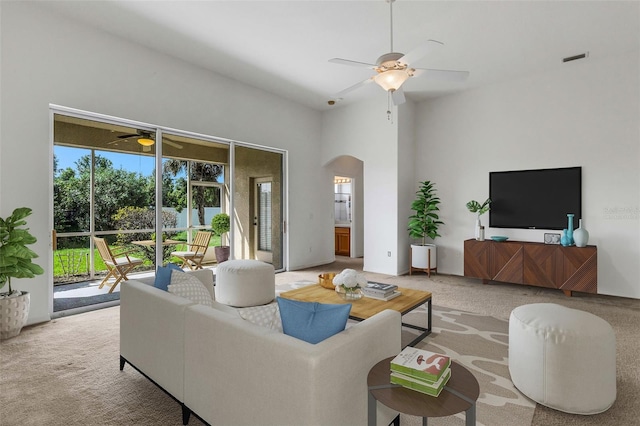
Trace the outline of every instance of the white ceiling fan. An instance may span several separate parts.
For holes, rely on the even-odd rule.
[[[434,40],[429,40],[424,44],[406,54],[393,51],[393,4],[396,0],[386,0],[390,6],[390,52],[379,57],[374,64],[338,58],[329,59],[329,62],[352,66],[369,68],[376,71],[376,75],[347,88],[334,95],[333,100],[328,103],[332,105],[337,101],[343,99],[346,94],[369,83],[374,82],[388,92],[393,101],[394,105],[400,105],[406,101],[402,86],[407,79],[423,74],[432,78],[447,81],[465,81],[469,75],[468,71],[445,70],[435,69],[412,68],[410,64],[414,63],[435,49],[442,47],[444,43]]]

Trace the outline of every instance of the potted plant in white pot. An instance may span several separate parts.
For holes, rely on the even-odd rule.
[[[472,200],[467,203],[466,206],[469,211],[477,214],[475,229],[475,237],[477,240],[480,239],[481,216],[481,215],[490,210],[491,199],[487,198],[481,205],[478,201]]]
[[[220,213],[215,215],[212,219],[211,224],[212,230],[214,234],[220,237],[220,246],[215,246],[214,249],[216,257],[216,260],[218,264],[228,260],[230,253],[230,247],[227,245],[222,245],[223,241],[224,235],[230,231],[230,218],[228,214],[224,213]]]
[[[30,208],[22,207],[14,210],[12,214],[5,219],[0,218],[0,309],[2,313],[0,317],[0,340],[7,339],[18,335],[27,321],[30,303],[30,293],[11,289],[11,278],[31,278],[44,273],[43,269],[31,260],[39,256],[26,246],[37,242],[36,238],[28,232],[28,228],[24,228],[27,222],[23,220],[33,212]]]
[[[420,182],[420,187],[416,193],[417,197],[412,203],[411,208],[416,213],[409,217],[408,229],[410,237],[421,241],[421,244],[411,244],[411,267],[410,272],[414,269],[425,270],[428,274],[432,270],[437,270],[437,256],[435,244],[426,244],[426,237],[434,240],[441,235],[438,232],[439,226],[444,224],[439,218],[438,213],[441,200],[436,194],[436,190],[433,183],[429,181]]]

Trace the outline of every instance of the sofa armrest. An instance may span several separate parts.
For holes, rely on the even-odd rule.
[[[312,425],[367,424],[367,374],[376,362],[400,352],[401,317],[398,312],[387,310],[315,345],[202,306],[192,306],[187,309],[185,319],[185,404],[210,424]],[[388,424],[398,414],[378,403],[378,424]]]
[[[122,283],[120,301],[120,355],[181,402],[184,392],[184,319],[185,309],[194,303],[133,279]]]

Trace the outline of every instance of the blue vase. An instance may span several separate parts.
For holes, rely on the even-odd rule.
[[[573,222],[574,214],[567,214],[568,219],[568,223],[567,234],[568,244],[566,245],[570,246],[574,245],[574,241],[573,232],[574,231]]]
[[[569,244],[568,235],[568,231],[567,229],[563,229],[563,231],[560,242],[562,246],[566,246],[564,247],[571,245]]]

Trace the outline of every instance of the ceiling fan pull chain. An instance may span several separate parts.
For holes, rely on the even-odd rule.
[[[387,116],[388,122],[389,120],[392,125],[393,123],[392,119],[391,104],[391,92],[387,92],[388,94],[388,103]]]

